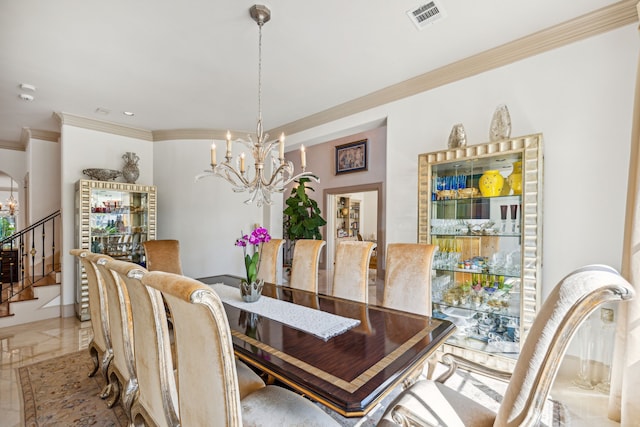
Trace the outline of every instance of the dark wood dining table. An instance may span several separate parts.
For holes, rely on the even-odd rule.
[[[325,405],[346,417],[363,417],[406,378],[414,373],[426,360],[455,330],[455,326],[449,321],[393,310],[377,306],[265,283],[262,295],[346,317],[360,320],[360,324],[339,335],[325,341],[309,333],[295,329],[277,321],[224,304],[231,330],[235,353],[241,360],[303,394]],[[211,285],[219,283],[239,287],[240,278],[228,275],[199,278],[201,282]]]

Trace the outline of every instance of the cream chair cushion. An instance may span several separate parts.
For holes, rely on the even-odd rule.
[[[331,417],[301,396],[276,386],[267,386],[248,395],[241,401],[230,330],[227,317],[219,297],[208,287],[190,278],[162,272],[150,272],[141,279],[144,284],[160,291],[169,305],[174,316],[174,326],[176,333],[179,408],[181,425],[188,426],[247,426],[320,425],[327,426],[338,425]]]
[[[431,280],[433,256],[437,246],[426,244],[393,243],[387,246],[384,288],[382,305],[385,307],[430,316],[431,314]]]
[[[180,257],[180,245],[178,240],[168,240],[151,240],[143,242],[143,246],[145,251],[146,267],[147,271],[160,271],[183,275]]]
[[[334,273],[332,293],[333,296],[360,302],[368,303],[368,294],[369,264],[371,256],[376,244],[372,242],[358,241],[342,241],[337,244],[335,258]]]
[[[322,248],[327,244],[322,240],[300,239],[295,242],[294,252],[289,285],[294,288],[316,293],[318,292],[318,267]]]
[[[258,278],[270,283],[277,284],[278,258],[279,254],[284,243],[284,239],[271,239],[270,241],[262,244],[260,258],[260,264],[258,272]]]

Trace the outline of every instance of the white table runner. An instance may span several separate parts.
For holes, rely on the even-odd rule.
[[[325,341],[343,333],[359,324],[360,320],[348,318],[265,296],[261,296],[257,302],[248,303],[243,301],[238,288],[219,283],[210,286],[219,296],[222,302],[248,312],[255,313],[294,328],[311,334]]]

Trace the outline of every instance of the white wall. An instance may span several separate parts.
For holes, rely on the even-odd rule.
[[[61,195],[60,178],[61,174],[60,161],[60,144],[56,142],[44,141],[35,139],[31,139],[28,144],[27,151],[27,159],[29,174],[29,205],[30,209],[28,223],[31,224],[43,218],[59,209],[61,205]]]
[[[153,185],[153,143],[148,141],[90,130],[63,124],[61,131],[61,205],[63,228],[63,237],[61,255],[63,268],[62,273],[62,308],[64,317],[74,315],[73,305],[75,300],[75,265],[73,257],[69,253],[70,249],[77,247],[75,235],[75,184],[80,179],[89,179],[81,172],[87,168],[104,168],[121,170],[124,163],[122,155],[127,152],[135,152],[139,157],[140,176],[136,183],[144,185]],[[121,177],[117,181],[125,182]]]
[[[512,137],[540,132],[544,134],[544,167],[543,266],[542,289],[543,297],[570,270],[588,263],[605,263],[620,269],[633,99],[638,48],[636,24],[629,26],[411,97],[289,136],[287,140],[292,143],[306,143],[364,123],[387,120],[386,157],[386,242],[412,242],[417,240],[417,156],[421,153],[445,149],[451,128],[456,123],[463,123],[467,132],[469,145],[486,142],[493,112],[498,104],[507,103],[512,117]]]
[[[186,276],[201,277],[227,273],[239,275],[245,275],[242,253],[242,249],[234,246],[235,240],[241,236],[241,232],[248,233],[255,224],[265,225],[274,237],[281,237],[282,209],[282,196],[275,195],[276,202],[271,210],[267,207],[265,215],[255,204],[247,205],[243,202],[249,197],[246,193],[234,193],[230,184],[220,177],[208,177],[195,182],[194,177],[209,168],[211,140],[165,141],[154,143],[154,177],[158,190],[158,238],[180,239],[183,270]],[[234,155],[238,155],[241,150],[237,145],[234,149]],[[224,148],[224,140],[216,144]],[[248,156],[247,165],[253,164]]]

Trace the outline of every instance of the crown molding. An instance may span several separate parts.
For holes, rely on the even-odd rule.
[[[122,125],[104,121],[97,120],[62,112],[57,112],[53,114],[57,118],[61,125],[68,125],[82,128],[97,131],[149,141],[153,141],[152,132],[148,130],[141,129]]]
[[[290,135],[423,92],[491,70],[542,53],[597,35],[607,32],[638,21],[637,0],[624,0],[613,4],[486,51],[450,64],[426,73],[341,104],[273,129],[268,132],[273,135],[278,135],[283,132]]]
[[[226,136],[227,130],[211,129],[176,129],[174,130],[164,130],[152,131],[153,141],[180,140],[197,140],[202,139],[225,140]],[[245,131],[229,131],[234,135],[243,135],[249,133]]]
[[[24,144],[20,141],[0,141],[0,149],[5,149],[19,151],[26,151],[26,148]]]
[[[44,130],[25,128],[23,128],[21,136],[21,142],[25,147],[30,139],[35,139],[52,142],[59,142],[60,136],[60,132]]]

